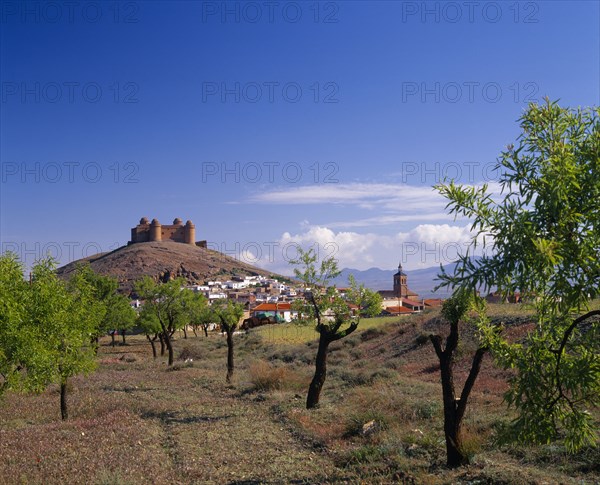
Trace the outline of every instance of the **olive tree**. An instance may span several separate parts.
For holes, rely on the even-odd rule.
[[[319,342],[315,364],[315,373],[309,387],[306,404],[307,409],[314,408],[318,405],[322,388],[326,379],[327,369],[327,357],[329,345],[333,342],[341,339],[355,331],[359,324],[362,302],[373,302],[372,291],[365,289],[362,285],[358,287],[353,277],[350,277],[350,291],[343,297],[331,283],[340,273],[335,259],[331,257],[323,260],[318,265],[318,254],[312,249],[305,251],[298,247],[298,257],[290,262],[295,266],[294,271],[296,278],[303,282],[305,287],[304,300],[300,300],[295,306],[301,316],[300,320],[315,324],[315,329],[319,334]],[[352,305],[357,306],[357,312],[353,315]]]
[[[590,301],[600,294],[600,109],[563,109],[556,102],[546,101],[541,104],[530,104],[520,120],[521,133],[515,145],[509,145],[498,159],[500,195],[493,195],[486,184],[480,187],[456,185],[452,182],[439,184],[436,189],[447,198],[450,213],[471,219],[474,234],[469,250],[462,255],[453,273],[440,275],[441,285],[457,288],[490,290],[494,287],[508,295],[517,292],[535,307],[535,325],[523,341],[511,342],[501,330],[488,324],[480,327],[485,342],[500,365],[517,370],[505,398],[518,412],[518,417],[510,423],[506,435],[522,442],[546,443],[560,438],[571,451],[597,442],[597,434],[590,410],[600,402],[600,335],[597,317],[600,311],[590,309]],[[485,246],[482,258],[471,258],[479,243]]]

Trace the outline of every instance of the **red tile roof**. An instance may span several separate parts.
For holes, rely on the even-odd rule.
[[[420,302],[416,302],[416,301],[404,298],[402,299],[402,303],[403,305],[407,304],[411,306],[422,306],[424,305]]]
[[[413,313],[413,311],[403,306],[397,307],[399,306],[389,306],[391,307],[386,307],[385,310],[386,311],[390,313]]]
[[[287,311],[291,310],[291,304],[282,302],[283,303],[263,303],[251,309],[252,312],[261,311]]]

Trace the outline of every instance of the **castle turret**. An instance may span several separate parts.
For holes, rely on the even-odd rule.
[[[188,220],[185,225],[184,230],[184,241],[185,243],[194,245],[195,243],[195,226],[192,222],[191,220]]]
[[[162,241],[162,227],[159,221],[155,218],[156,219],[153,219],[150,225],[150,229],[149,240],[152,241]]]

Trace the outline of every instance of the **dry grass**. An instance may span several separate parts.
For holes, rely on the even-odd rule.
[[[76,483],[107,484],[168,483],[409,483],[435,484],[456,483],[564,483],[591,484],[600,482],[600,462],[597,451],[587,450],[574,456],[555,446],[498,448],[494,443],[494,428],[511,416],[501,401],[508,373],[495,369],[487,356],[466,416],[465,442],[474,465],[451,472],[445,468],[439,371],[433,350],[427,341],[419,343],[419,336],[435,332],[444,334],[444,323],[433,314],[380,322],[331,345],[328,373],[319,408],[309,412],[304,407],[307,386],[313,371],[316,343],[311,339],[294,344],[282,339],[266,340],[262,330],[235,336],[236,371],[232,385],[225,385],[226,347],[224,338],[218,334],[175,340],[178,372],[168,372],[164,356],[153,361],[150,347],[141,336],[129,339],[130,346],[110,348],[108,338],[101,347],[98,371],[87,378],[74,378],[70,398],[71,421],[60,422],[58,391],[54,386],[39,396],[8,394],[0,404],[0,483]],[[465,379],[475,342],[466,337],[456,368],[457,387]],[[363,425],[373,420],[377,425],[371,433],[362,433]],[[522,318],[513,305],[507,318]]]

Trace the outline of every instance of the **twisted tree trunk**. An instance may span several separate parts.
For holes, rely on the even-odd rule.
[[[307,397],[306,408],[310,409],[314,408],[318,405],[322,388],[326,379],[327,367],[327,357],[328,347],[331,341],[324,332],[322,332],[319,339],[319,343],[315,366],[315,373],[310,385]]]

